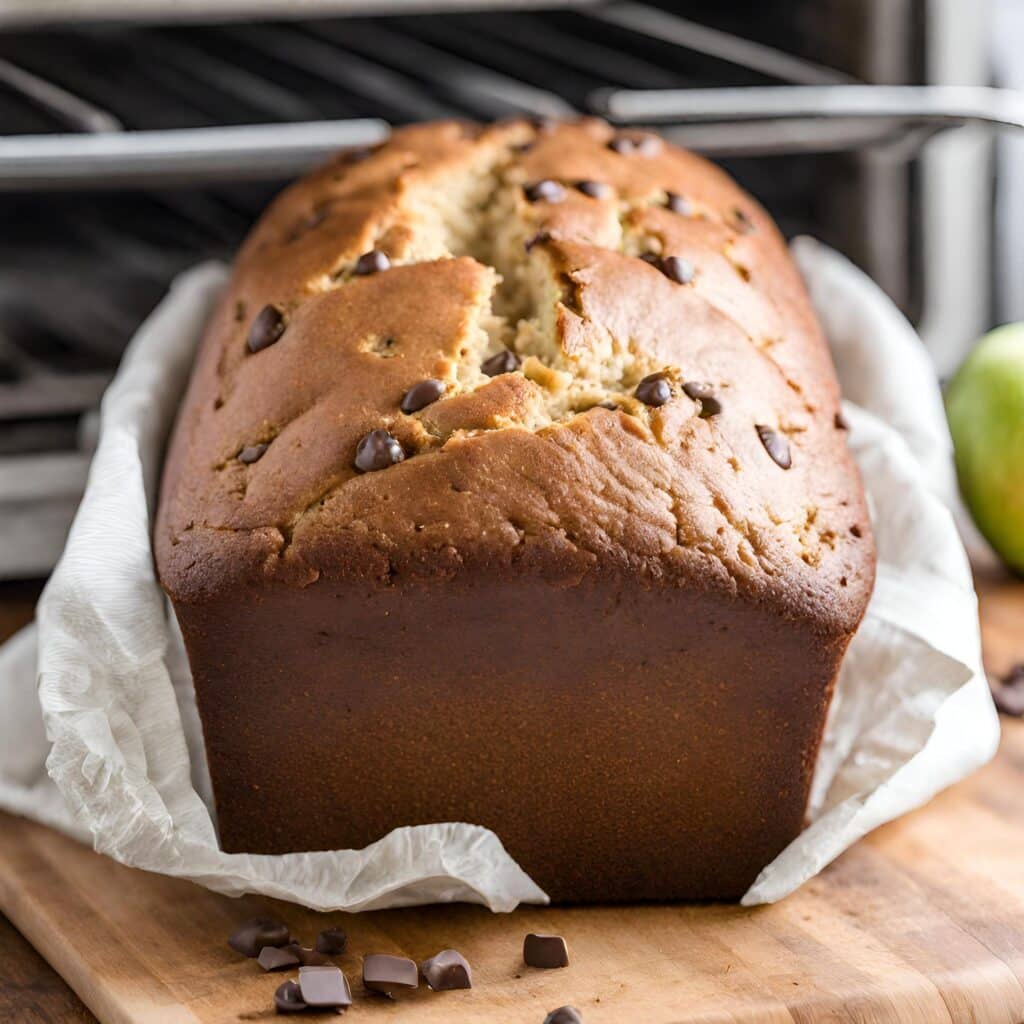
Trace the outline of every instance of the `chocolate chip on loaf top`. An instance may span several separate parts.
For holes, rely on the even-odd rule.
[[[205,339],[166,469],[156,544],[163,582],[174,596],[192,600],[239,579],[270,578],[305,585],[324,575],[375,580],[444,576],[476,568],[535,572],[567,585],[596,569],[665,580],[689,580],[776,601],[787,615],[827,616],[838,633],[859,621],[872,576],[871,543],[861,489],[838,423],[839,397],[831,362],[798,274],[770,217],[720,170],[686,151],[590,119],[557,125],[440,123],[403,128],[372,154],[343,155],[282,193],[252,232]],[[409,400],[432,381],[431,400]]]

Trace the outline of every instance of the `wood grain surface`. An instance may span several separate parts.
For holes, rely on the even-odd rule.
[[[775,906],[750,910],[724,906],[644,906],[528,909],[501,916],[467,905],[326,916],[255,897],[232,901],[188,884],[122,867],[40,826],[0,816],[0,906],[104,1023],[270,1021],[272,991],[287,975],[267,975],[228,949],[224,940],[236,923],[262,912],[276,913],[306,942],[329,923],[348,930],[351,950],[339,961],[353,983],[357,1019],[421,1022],[542,1022],[547,1011],[566,1002],[580,1006],[587,1024],[716,1024],[720,1022],[821,1022],[1022,1024],[1024,1006],[1024,723],[1004,720],[1004,741],[996,761],[917,812],[872,834],[792,897]],[[423,988],[393,1003],[364,994],[358,980],[361,953],[388,952],[423,958],[449,945],[463,951],[475,968],[473,991],[434,994]],[[983,580],[983,625],[988,666],[999,674],[1024,657],[1024,585]],[[521,938],[530,929],[566,935],[572,962],[565,970],[539,971],[521,965]],[[52,1016],[13,1013],[31,980],[19,966],[20,982],[0,963],[0,1020],[81,1020],[76,1007],[55,1008]]]

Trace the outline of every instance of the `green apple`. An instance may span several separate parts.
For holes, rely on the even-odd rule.
[[[946,406],[955,449],[956,467],[963,496],[980,530],[1012,570],[1024,574],[1024,322],[1003,326],[987,334],[961,367],[947,389]]]

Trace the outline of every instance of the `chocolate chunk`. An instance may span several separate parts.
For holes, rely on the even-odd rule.
[[[653,135],[634,136],[618,135],[608,143],[608,148],[621,155],[629,155],[635,153],[646,156],[655,156],[661,151],[662,145],[661,139]]]
[[[428,378],[417,383],[406,392],[402,399],[400,407],[402,412],[408,414],[416,412],[433,403],[444,394],[446,387],[445,382],[437,379]]]
[[[542,230],[535,234],[524,243],[524,248],[527,253],[531,252],[533,248],[539,244],[544,244],[552,240],[550,232]]]
[[[700,417],[706,419],[720,413],[722,408],[720,402],[715,396],[711,385],[705,382],[689,381],[682,385],[683,392],[693,400],[700,403]]]
[[[274,305],[268,305],[263,307],[252,322],[248,335],[247,342],[248,349],[252,353],[258,352],[268,347],[278,341],[284,333],[285,325],[283,314]]]
[[[394,436],[384,429],[376,429],[364,436],[357,445],[354,463],[355,467],[362,472],[367,472],[385,469],[404,460],[405,454],[400,443]]]
[[[653,373],[642,379],[637,386],[634,393],[636,398],[648,406],[659,407],[667,403],[671,398],[672,394],[670,385],[662,373]]]
[[[672,212],[684,216],[692,216],[693,211],[691,202],[685,196],[675,193],[667,193],[666,207]]]
[[[1003,714],[1013,717],[1024,717],[1024,663],[1015,664],[999,681],[990,680],[994,702],[998,710]]]
[[[517,354],[510,350],[506,349],[485,360],[481,367],[483,373],[490,377],[497,376],[501,374],[513,372],[519,369],[521,365],[521,361]]]
[[[406,958],[382,954],[372,954],[364,957],[362,970],[363,984],[368,990],[391,996],[397,991],[418,988],[418,968],[414,961]]]
[[[756,425],[756,429],[761,442],[772,459],[783,469],[789,469],[792,463],[789,442],[784,436],[771,428],[763,425]]]
[[[568,966],[569,961],[566,941],[562,936],[530,933],[525,936],[523,951],[523,960],[529,966],[540,968],[559,968]]]
[[[589,197],[597,199],[601,199],[609,197],[612,193],[611,187],[605,183],[591,180],[582,180],[575,183],[576,190]]]
[[[358,259],[353,269],[354,274],[360,276],[369,275],[387,270],[391,265],[390,259],[383,251],[374,249],[361,255]]]
[[[298,963],[303,966],[320,966],[328,964],[327,957],[312,948],[302,946],[298,943],[293,941],[283,948],[297,958]]]
[[[250,464],[259,460],[267,450],[269,446],[266,442],[255,445],[247,446],[242,449],[237,456],[237,460],[244,464]]]
[[[274,918],[264,917],[250,920],[238,927],[228,939],[228,946],[247,957],[254,958],[258,957],[263,948],[269,946],[279,947],[288,944],[290,937],[288,927]]]
[[[749,233],[754,230],[755,225],[751,217],[743,210],[739,208],[734,208],[732,214],[735,225],[742,233]]]
[[[338,956],[344,953],[347,947],[347,935],[341,928],[329,928],[320,932],[315,943],[315,948],[319,953],[329,956]]]
[[[540,201],[551,203],[558,203],[564,200],[566,192],[563,186],[558,182],[551,179],[544,179],[524,188],[526,198],[532,203]]]
[[[299,987],[302,1001],[309,1007],[328,1008],[344,1008],[352,1005],[352,997],[347,978],[337,966],[304,966],[299,969]]]
[[[269,972],[288,968],[299,965],[301,961],[294,951],[294,947],[290,945],[284,947],[266,946],[259,952],[258,963],[264,970]]]
[[[420,971],[432,991],[443,991],[461,989],[470,989],[472,985],[472,974],[470,966],[464,957],[457,950],[447,949],[420,963]]]
[[[552,1011],[545,1017],[544,1024],[582,1024],[583,1020],[581,1012],[577,1008],[567,1005],[558,1008]]]
[[[276,1011],[280,1014],[295,1013],[307,1010],[307,1005],[302,999],[299,985],[294,981],[289,980],[281,984],[274,993],[274,1002]]]
[[[689,284],[693,279],[696,272],[691,262],[681,257],[674,256],[662,257],[657,266],[669,279],[681,284]]]

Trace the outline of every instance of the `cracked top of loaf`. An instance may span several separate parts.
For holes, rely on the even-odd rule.
[[[427,124],[401,129],[377,150],[347,153],[286,190],[253,228],[203,342],[165,468],[155,539],[161,582],[177,601],[205,601],[241,584],[306,586],[322,578],[389,585],[474,574],[538,576],[564,587],[594,574],[651,584],[722,588],[838,633],[856,628],[873,582],[874,556],[862,489],[847,448],[831,358],[784,242],[766,213],[715,166],[644,133],[618,133],[602,121],[574,123]],[[406,392],[424,380],[437,381],[416,394],[426,405],[403,413]],[[359,442],[374,432],[369,458],[356,465]]]

